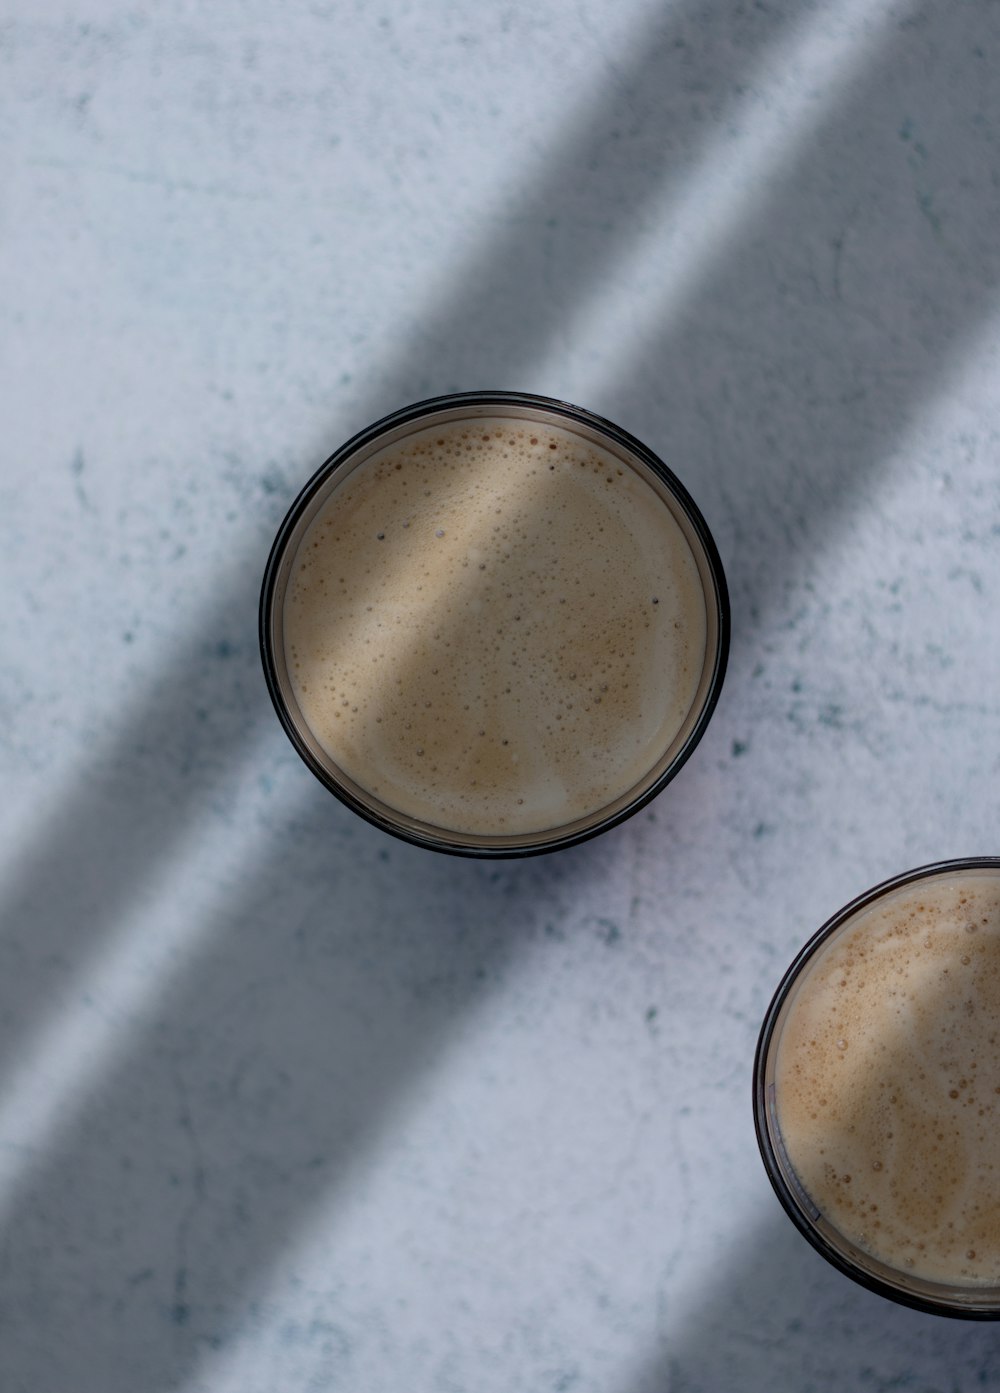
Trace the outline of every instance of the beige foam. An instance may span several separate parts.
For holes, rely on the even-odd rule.
[[[607,805],[641,781],[671,743],[691,709],[704,666],[707,622],[703,590],[693,554],[670,510],[650,484],[617,458],[558,427],[493,418],[422,430],[355,469],[328,499],[301,540],[283,607],[285,653],[296,699],[306,722],[333,759],[350,777],[394,808],[440,827],[482,834],[517,834],[556,827]]]
[[[891,1266],[935,1280],[973,1286],[1000,1283],[1000,873],[912,885],[869,912],[835,938],[802,979],[777,1045],[775,1084],[778,1122],[790,1161],[817,1207],[840,1232]]]

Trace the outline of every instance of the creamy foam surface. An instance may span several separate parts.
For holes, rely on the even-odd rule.
[[[803,1186],[819,1210],[844,1235],[890,1266],[928,1279],[968,1286],[1000,1286],[1000,872],[918,883],[895,893],[834,938],[804,975],[777,1044],[774,1079],[778,1121],[787,1154]]]
[[[560,427],[508,418],[485,418],[422,429],[355,468],[326,500],[299,544],[286,593],[283,618],[285,655],[295,698],[311,731],[343,771],[395,810],[444,828],[479,834],[519,834],[549,829],[594,812],[628,791],[654,767],[689,715],[702,676],[707,640],[706,603],[694,555],[671,511],[649,483],[618,458]]]

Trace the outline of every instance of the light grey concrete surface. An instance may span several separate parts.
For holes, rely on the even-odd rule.
[[[373,1393],[673,1393],[1000,1388],[1000,1335],[896,1308],[829,1271],[785,1220],[757,1160],[750,1110],[751,1058],[765,1005],[794,950],[840,904],[887,875],[943,857],[1000,851],[1000,4],[583,0],[524,3],[215,0],[9,0],[0,19],[0,505],[3,884],[0,899],[0,1387],[4,1393],[263,1393],[350,1389]],[[387,410],[442,390],[524,388],[582,403],[627,427],[670,462],[699,501],[723,553],[734,601],[732,666],[717,714],[693,760],[648,811],[592,844],[522,864],[476,865],[407,848],[355,819],[312,780],[279,731],[259,671],[254,616],[269,540],[300,485],[336,444]]]

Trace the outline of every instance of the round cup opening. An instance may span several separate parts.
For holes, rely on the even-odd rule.
[[[729,605],[721,559],[701,514],[680,481],[655,455],[626,432],[582,409],[539,396],[507,392],[476,392],[431,399],[390,415],[345,443],[306,484],[278,531],[265,571],[260,608],[260,642],[267,685],[280,721],[304,762],[328,789],[360,815],[386,831],[427,848],[463,855],[493,857],[531,855],[575,844],[624,820],[652,799],[678,771],[701,738],[717,702],[725,672],[729,642]],[[308,704],[289,663],[289,599],[307,535],[333,517],[351,488],[359,493],[381,473],[415,465],[434,471],[415,457],[425,446],[481,433],[487,439],[486,425],[503,441],[504,430],[535,439],[541,456],[531,488],[555,487],[569,455],[608,466],[608,480],[639,490],[647,513],[662,517],[688,551],[704,611],[705,641],[684,715],[643,768],[595,806],[507,831],[499,824],[462,826],[460,816],[442,817],[419,796],[385,796],[369,765],[360,769],[319,733],[302,708]],[[404,690],[420,684],[414,652],[428,651],[431,633],[462,591],[453,577],[437,585],[419,618],[403,620],[380,598],[360,607],[375,616],[392,614],[406,648],[378,650]],[[396,531],[381,526],[372,533],[377,565],[412,520],[396,510]],[[504,623],[499,607],[512,596],[485,591],[474,602]],[[563,597],[552,596],[538,611],[551,627],[574,608],[554,609]],[[472,585],[486,564],[469,561],[470,551],[463,557],[462,586]],[[406,535],[412,566],[414,536],[427,519],[414,508],[413,526]],[[427,534],[442,551],[452,537],[450,528],[435,527]],[[546,559],[536,541],[523,541],[523,557]],[[472,648],[458,628],[454,646],[464,659]],[[483,478],[502,478],[498,453]],[[538,760],[528,757],[523,767],[537,772]],[[580,762],[593,756],[585,745],[577,754]],[[344,715],[353,715],[355,702],[348,696]],[[578,617],[586,617],[587,603],[575,605]],[[607,579],[611,586],[623,584],[614,572]],[[568,565],[566,548],[558,556],[559,565]],[[406,593],[421,579],[414,571]],[[413,752],[424,755],[416,734]]]
[[[926,1312],[972,1319],[1000,1319],[1000,1220],[992,1224],[983,1201],[992,1189],[987,1166],[999,1173],[1000,1069],[1000,858],[965,858],[918,868],[875,887],[845,906],[806,943],[783,977],[764,1019],[754,1062],[753,1101],[756,1135],[766,1171],[780,1202],[801,1233],[837,1270],[888,1299]]]

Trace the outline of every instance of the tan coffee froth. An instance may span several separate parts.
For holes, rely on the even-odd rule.
[[[706,654],[706,604],[694,556],[669,508],[649,483],[611,454],[558,427],[491,417],[423,429],[354,469],[325,502],[302,539],[292,569],[284,606],[284,647],[295,698],[310,729],[341,770],[392,808],[436,826],[478,834],[520,834],[553,828],[602,808],[634,786],[657,764],[687,718],[698,688]]]
[[[867,912],[822,950],[804,975],[778,1041],[774,1082],[778,1123],[791,1164],[815,1205],[838,1231],[888,1265],[932,1280],[968,1286],[1000,1285],[1000,874],[967,875],[908,886]]]

